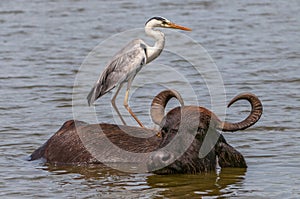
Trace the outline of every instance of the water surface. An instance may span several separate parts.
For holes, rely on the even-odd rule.
[[[298,198],[300,194],[299,190],[300,136],[299,97],[300,83],[300,44],[300,5],[299,1],[219,1],[141,1],[137,3],[126,1],[83,1],[79,0],[57,1],[21,1],[0,1],[0,65],[1,69],[0,78],[0,133],[0,194],[1,198],[37,198],[42,197],[69,198],[181,198],[206,196],[215,198],[219,196],[245,198],[250,197],[275,198]],[[225,138],[244,155],[248,164],[248,170],[234,169],[226,169],[204,175],[182,175],[160,176],[149,174],[128,174],[106,168],[56,167],[26,160],[29,154],[44,143],[61,125],[65,121],[73,118],[72,107],[72,93],[76,74],[87,55],[101,42],[113,35],[134,28],[142,28],[147,19],[158,14],[194,29],[186,35],[202,45],[207,51],[217,66],[223,78],[227,102],[240,92],[253,92],[263,101],[264,113],[260,121],[253,127],[237,133],[224,133]],[[132,95],[131,106],[146,125],[151,126],[148,109],[152,97],[163,89],[165,85],[174,86],[179,90],[184,90],[185,86],[178,81],[168,79],[168,73],[153,67],[149,70],[141,71],[133,85],[136,90]],[[170,53],[164,51],[153,65],[161,63],[180,68],[194,87],[198,102],[193,101],[190,95],[183,95],[187,102],[210,107],[210,96],[204,81],[201,77],[192,73],[188,65]],[[229,121],[236,121],[247,114],[248,105],[241,102],[227,110]],[[116,122],[111,111],[101,112],[101,107],[110,107],[110,94],[96,105],[100,120],[104,122]],[[140,88],[137,83],[154,76],[161,76],[162,83],[153,88],[149,83]],[[167,35],[167,45],[175,50],[185,49],[189,53],[189,44],[178,44]],[[130,125],[136,125],[132,120]]]

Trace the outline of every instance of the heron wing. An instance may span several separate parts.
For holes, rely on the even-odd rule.
[[[97,99],[117,86],[127,81],[135,76],[146,62],[146,45],[141,39],[137,39],[132,41],[128,44],[116,54],[113,57],[112,61],[109,62],[100,76],[100,77],[94,86],[91,90],[87,97],[89,105],[93,103]]]

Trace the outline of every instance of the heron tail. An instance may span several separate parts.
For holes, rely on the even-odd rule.
[[[89,93],[87,97],[88,105],[90,106],[99,98],[108,92],[116,86],[114,86],[108,89],[104,90],[106,88],[101,85],[102,84],[96,83],[98,84],[95,84]]]
[[[88,104],[90,107],[92,103],[93,104],[96,98],[95,93],[95,86],[94,86],[89,93],[87,97]]]

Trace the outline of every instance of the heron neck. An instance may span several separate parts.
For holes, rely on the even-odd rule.
[[[165,42],[165,38],[164,33],[158,30],[154,30],[153,28],[155,27],[147,27],[146,25],[145,30],[146,34],[151,37],[155,39],[156,42],[155,43],[153,47],[151,46],[147,46],[147,63],[151,62],[153,60],[157,57],[159,56],[162,51],[164,47]]]

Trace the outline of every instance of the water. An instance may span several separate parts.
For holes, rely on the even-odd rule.
[[[57,1],[0,1],[0,65],[1,69],[0,80],[0,118],[1,124],[0,155],[0,198],[33,198],[44,197],[55,198],[180,198],[205,196],[214,198],[218,196],[244,198],[252,197],[257,198],[298,198],[300,181],[299,170],[300,157],[299,112],[300,68],[300,44],[300,5],[299,1],[219,1],[166,1],[162,2],[152,1],[135,3],[122,1],[83,1],[79,0]],[[224,82],[227,102],[238,93],[249,91],[259,96],[264,106],[264,113],[261,119],[254,127],[238,133],[224,133],[225,138],[245,156],[248,166],[246,171],[238,169],[224,169],[216,173],[201,175],[182,175],[160,176],[149,174],[128,174],[105,168],[59,167],[45,166],[38,162],[30,162],[26,161],[29,154],[47,140],[60,126],[64,121],[73,118],[72,107],[72,95],[75,78],[81,64],[92,49],[111,35],[135,28],[141,28],[148,18],[157,15],[161,15],[193,29],[193,31],[186,34],[204,47],[217,65]],[[167,83],[184,93],[185,85],[177,81],[168,82],[168,75],[151,65],[151,76],[143,70],[134,83],[135,90],[131,98],[132,107],[146,125],[151,126],[147,108],[152,99]],[[198,101],[194,101],[190,95],[183,95],[189,104],[199,104],[210,107],[209,91],[200,76],[191,73],[185,62],[172,57],[170,53],[164,52],[156,62],[184,68],[182,73],[189,77],[190,83],[194,86]],[[236,121],[245,115],[248,106],[238,102],[237,105],[227,110],[229,120]],[[185,49],[188,54],[188,44],[178,44],[169,33],[166,44],[173,50]],[[141,80],[160,75],[164,85],[146,84],[142,87],[136,87]],[[97,112],[101,113],[101,107],[110,107],[110,94],[97,103]],[[100,114],[99,120],[109,122],[119,121],[113,118],[110,110]],[[87,84],[95,80],[91,78]],[[96,77],[100,71],[95,72]]]

